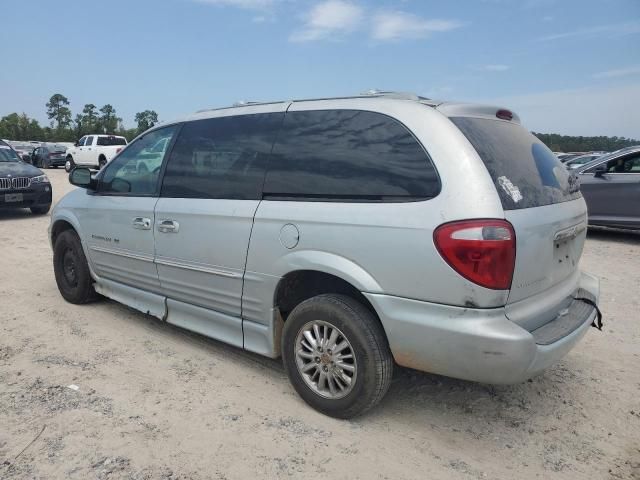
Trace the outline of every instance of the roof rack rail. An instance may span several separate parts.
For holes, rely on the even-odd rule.
[[[241,100],[234,103],[233,102],[233,107],[237,107],[244,106],[262,104],[266,102],[255,101],[251,101]]]
[[[388,91],[376,89],[371,89],[360,94],[363,96],[369,96],[384,97],[398,99],[402,99],[418,101],[425,100],[431,100],[431,99],[409,92],[404,92]]]

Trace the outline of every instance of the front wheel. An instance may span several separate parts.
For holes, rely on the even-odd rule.
[[[345,419],[359,415],[376,405],[384,396],[390,385],[393,367],[392,356],[382,326],[374,314],[358,301],[345,295],[323,294],[304,301],[293,310],[285,323],[282,338],[282,353],[284,365],[290,380],[297,392],[310,406],[327,415]]]
[[[70,156],[68,157],[67,157],[65,165],[65,171],[68,173],[72,171],[75,167],[75,163],[72,157]]]
[[[98,296],[93,287],[93,282],[80,240],[76,232],[72,230],[66,230],[59,235],[55,242],[53,255],[54,271],[56,282],[61,295],[69,302],[75,304],[83,304],[95,300]]]

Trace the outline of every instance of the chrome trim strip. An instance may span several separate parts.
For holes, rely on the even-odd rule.
[[[169,266],[189,270],[212,274],[215,275],[232,278],[241,278],[241,274],[225,270],[222,270],[208,266],[196,265],[179,260],[161,257],[160,258],[156,257],[155,263],[159,265]]]
[[[576,236],[584,231],[587,227],[584,221],[580,223],[569,227],[564,229],[557,232],[554,237],[554,241],[558,241],[576,237]]]
[[[90,246],[90,249],[94,251],[104,253],[130,258],[147,262],[152,263],[154,262],[153,256],[149,255],[139,254],[131,252],[125,250],[113,249],[103,247],[95,246]]]

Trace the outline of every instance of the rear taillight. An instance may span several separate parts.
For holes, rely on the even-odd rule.
[[[116,150],[116,154],[117,154],[123,149],[121,148],[117,148]]]
[[[510,288],[515,265],[516,247],[515,233],[511,224],[504,220],[469,220],[449,223],[439,226],[434,233],[434,242],[440,254],[455,271],[472,282],[489,289],[506,290]]]

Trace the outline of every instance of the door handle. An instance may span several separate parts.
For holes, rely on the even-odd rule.
[[[159,220],[161,221],[157,224],[157,228],[159,232],[164,233],[177,233],[179,230],[179,223],[175,221],[171,220]]]
[[[151,228],[151,219],[142,217],[135,217],[132,222],[133,228],[143,230],[150,230]]]

